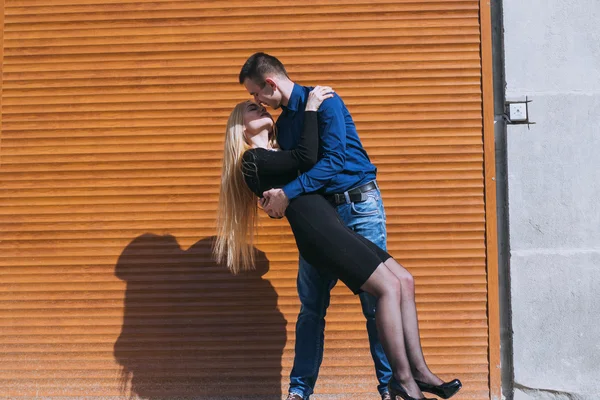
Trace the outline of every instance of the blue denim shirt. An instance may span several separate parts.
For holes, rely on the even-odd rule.
[[[317,192],[327,194],[340,193],[369,182],[376,179],[376,168],[371,162],[359,139],[355,125],[350,114],[341,98],[336,93],[333,98],[328,99],[323,102],[318,111],[319,139],[318,161],[310,171],[302,174],[296,179],[283,187],[283,191],[290,200],[304,193]],[[305,87],[295,84],[287,106],[282,106],[282,112],[277,121],[278,143],[282,149],[287,150],[296,148],[303,130],[305,106],[312,87]]]

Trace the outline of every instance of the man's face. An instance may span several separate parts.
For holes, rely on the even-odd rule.
[[[255,103],[262,105],[266,105],[274,109],[278,109],[281,105],[282,100],[282,96],[275,83],[269,80],[267,82],[262,88],[258,85],[248,78],[245,78],[244,85],[249,94],[253,96]]]

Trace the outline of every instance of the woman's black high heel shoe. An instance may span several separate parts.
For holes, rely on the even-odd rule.
[[[389,393],[393,400],[397,400],[397,396],[405,400],[436,400],[434,399],[429,399],[425,397],[418,399],[410,396],[402,386],[393,378],[392,378],[388,384],[388,389]]]
[[[452,380],[454,381],[447,382],[440,385],[433,385],[425,383],[415,379],[415,381],[421,390],[421,391],[431,393],[439,397],[444,399],[448,399],[458,392],[462,388],[462,383],[457,379]]]

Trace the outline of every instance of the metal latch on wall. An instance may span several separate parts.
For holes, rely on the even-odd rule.
[[[533,100],[529,100],[527,96],[525,101],[505,101],[505,109],[504,118],[508,124],[527,124],[529,129],[531,124],[535,124],[536,123],[529,120],[529,115],[528,104]]]

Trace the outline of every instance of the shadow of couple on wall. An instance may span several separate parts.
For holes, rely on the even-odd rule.
[[[286,340],[286,321],[277,306],[277,295],[271,283],[262,277],[269,270],[269,263],[264,253],[256,250],[257,266],[255,271],[234,275],[225,267],[216,263],[211,254],[214,236],[201,240],[186,250],[182,250],[175,238],[169,235],[144,234],[133,240],[120,255],[115,272],[116,276],[127,283],[122,331],[114,346],[114,357],[121,367],[121,392],[123,396],[150,399],[261,399],[268,400],[281,399],[281,359]]]

